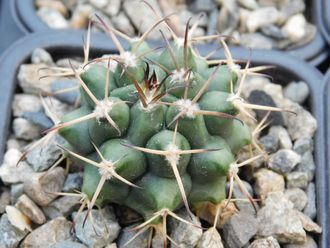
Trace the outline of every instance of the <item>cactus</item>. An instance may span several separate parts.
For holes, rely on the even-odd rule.
[[[197,38],[192,38],[188,22],[183,39],[172,33],[174,39],[170,43],[163,34],[166,46],[161,52],[151,48],[145,40],[148,33],[164,20],[163,18],[139,39],[131,39],[107,26],[99,19],[117,47],[120,54],[88,61],[88,48],[90,32],[88,35],[84,65],[79,68],[72,67],[72,72],[64,71],[65,75],[74,75],[80,84],[81,100],[80,107],[63,117],[52,129],[48,130],[48,136],[58,133],[68,142],[62,148],[67,157],[85,166],[82,192],[77,194],[82,197],[82,209],[87,207],[90,212],[94,205],[102,206],[107,203],[114,203],[128,206],[141,214],[146,221],[135,228],[142,231],[150,227],[160,230],[166,239],[166,217],[170,216],[191,225],[191,223],[174,214],[176,210],[184,206],[190,214],[197,213],[209,204],[218,205],[226,199],[225,183],[229,180],[231,186],[227,202],[231,199],[233,181],[236,180],[244,193],[248,196],[251,203],[256,204],[239,179],[238,172],[240,167],[264,156],[263,150],[258,144],[256,135],[263,127],[265,120],[253,131],[243,120],[250,118],[255,120],[249,109],[262,109],[268,111],[284,111],[278,108],[248,104],[241,97],[242,87],[247,75],[254,74],[267,67],[259,67],[249,68],[249,61],[243,70],[235,63],[222,36],[211,36],[221,42],[225,50],[226,58],[224,65],[210,66],[220,61],[211,61],[197,54],[192,45]],[[254,152],[248,160],[237,162],[237,156],[240,151],[249,147]],[[120,35],[128,41],[129,49],[125,51],[116,36]],[[115,69],[110,69],[110,61],[118,62]]]

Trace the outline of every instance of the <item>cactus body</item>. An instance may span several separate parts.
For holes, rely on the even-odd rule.
[[[63,123],[89,115],[95,115],[89,119],[70,126],[61,128],[59,132],[67,141],[77,154],[89,158],[93,162],[79,161],[85,166],[83,191],[91,200],[95,195],[100,183],[103,179],[102,189],[96,194],[96,204],[102,205],[108,202],[123,204],[138,211],[146,220],[162,209],[174,211],[187,203],[196,211],[207,204],[218,204],[226,197],[225,186],[231,166],[235,161],[235,154],[251,142],[251,133],[247,126],[234,118],[239,112],[230,100],[238,75],[225,65],[216,68],[208,66],[207,61],[202,57],[195,55],[190,47],[186,48],[173,43],[162,52],[149,54],[148,58],[156,63],[151,64],[141,55],[151,49],[147,43],[132,43],[126,55],[126,60],[133,59],[130,64],[118,63],[115,70],[109,72],[105,66],[100,64],[90,64],[80,75],[81,80],[85,83],[85,87],[81,87],[81,107],[61,119]],[[151,223],[156,223],[161,219],[157,218]]]

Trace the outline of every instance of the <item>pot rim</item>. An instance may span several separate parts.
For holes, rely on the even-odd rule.
[[[36,13],[34,3],[35,0],[11,0],[11,8],[14,16],[18,18],[14,18],[18,26],[24,26],[25,32],[34,32],[45,31],[50,29],[45,23],[40,20]],[[318,27],[317,32],[313,40],[306,44],[302,46],[292,49],[283,51],[287,52],[292,55],[307,61],[315,66],[319,64],[325,60],[329,52],[324,48],[326,48],[326,44],[320,31]],[[312,16],[311,21],[317,25],[320,23],[315,20],[318,18],[321,9],[318,7],[321,3],[321,0],[311,0],[312,10]]]
[[[235,59],[247,60],[249,59],[256,64],[272,64],[278,67],[285,77],[292,75],[292,80],[302,80],[306,82],[310,90],[309,104],[312,114],[317,120],[318,124],[318,128],[315,134],[314,151],[314,156],[317,166],[315,180],[317,199],[317,221],[322,226],[323,232],[319,237],[319,241],[320,247],[325,248],[330,247],[329,238],[329,197],[327,177],[326,149],[325,122],[323,104],[325,102],[324,93],[325,84],[323,80],[323,76],[318,70],[307,63],[296,58],[278,51],[250,50],[244,49],[240,47],[232,47],[230,49]],[[62,30],[60,31],[50,31],[31,34],[19,40],[4,52],[0,58],[0,74],[2,77],[0,84],[1,91],[0,96],[0,161],[2,161],[11,115],[11,104],[17,81],[17,73],[20,65],[28,60],[33,50],[39,47],[46,49],[51,53],[56,53],[61,56],[66,53],[66,56],[74,55],[83,57],[82,44],[82,38],[86,32],[79,30]],[[98,55],[116,51],[115,46],[105,34],[97,33],[92,36],[91,45],[91,54]],[[213,50],[215,46],[197,46],[197,48],[203,56]],[[213,58],[224,58],[223,53],[219,51],[213,55]],[[123,42],[124,48],[128,46],[127,42]]]

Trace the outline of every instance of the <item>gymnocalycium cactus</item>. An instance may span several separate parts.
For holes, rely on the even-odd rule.
[[[173,41],[169,42],[163,34],[166,46],[160,51],[151,48],[145,40],[149,32],[166,19],[161,20],[141,37],[132,39],[107,26],[98,18],[100,22],[111,37],[118,50],[119,54],[88,61],[90,32],[88,31],[84,65],[79,68],[72,67],[72,72],[63,69],[63,75],[74,75],[80,84],[81,100],[80,107],[63,117],[38,144],[58,132],[68,143],[61,147],[68,157],[84,165],[84,180],[82,190],[82,206],[80,211],[87,207],[90,212],[94,205],[103,205],[109,202],[127,206],[139,212],[146,221],[136,228],[143,230],[151,226],[162,233],[166,241],[166,217],[169,215],[189,224],[189,220],[185,220],[176,215],[174,211],[184,206],[191,215],[209,204],[218,205],[226,198],[225,184],[228,178],[233,186],[233,179],[237,181],[242,190],[254,204],[237,175],[239,167],[248,164],[265,155],[259,146],[255,137],[265,124],[263,120],[253,132],[244,121],[247,117],[254,119],[249,109],[261,109],[269,111],[284,111],[278,108],[254,105],[247,103],[240,97],[244,80],[248,74],[254,74],[267,67],[249,68],[249,62],[243,70],[234,62],[222,36],[216,36],[191,38],[195,25],[189,31],[189,21],[182,39],[172,32]],[[209,66],[215,62],[198,55],[191,45],[194,41],[213,37],[220,41],[226,53],[226,60],[222,61],[224,65]],[[236,158],[237,154],[248,145],[258,153],[247,160],[238,162]],[[120,35],[128,41],[130,47],[126,52],[115,35]],[[229,202],[232,192],[232,186],[227,197]],[[116,67],[109,65],[116,61]]]

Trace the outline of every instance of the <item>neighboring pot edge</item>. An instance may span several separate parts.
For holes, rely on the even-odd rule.
[[[328,44],[329,46],[330,44],[330,1],[326,0],[322,0],[324,1],[315,1],[317,2],[316,6],[317,8],[317,12],[321,14],[317,15],[317,19],[318,25],[324,38]]]
[[[17,21],[9,10],[11,6],[11,1],[6,0],[0,1],[0,33],[2,34],[0,40],[0,54],[9,46],[14,42],[25,34],[24,30],[18,25],[22,25]]]
[[[329,238],[329,224],[328,203],[327,170],[325,160],[325,139],[324,122],[323,99],[320,97],[324,88],[323,83],[323,77],[321,73],[306,63],[295,58],[276,51],[253,50],[251,55],[248,50],[237,47],[231,49],[234,58],[245,60],[250,59],[255,64],[271,64],[276,65],[281,72],[281,78],[278,73],[274,74],[274,78],[278,80],[286,79],[295,80],[303,80],[309,85],[310,91],[309,105],[313,114],[317,120],[319,127],[315,135],[315,158],[317,166],[316,177],[318,223],[323,227],[323,232],[320,236],[319,244],[321,248],[326,248],[330,247]],[[0,84],[1,91],[0,96],[0,114],[0,162],[2,159],[8,132],[11,113],[11,107],[13,94],[15,89],[17,80],[16,76],[20,65],[28,60],[32,51],[38,47],[44,48],[51,52],[57,51],[56,54],[68,56],[83,56],[81,38],[85,33],[81,31],[68,31],[44,32],[37,34],[31,34],[18,41],[6,51],[0,59],[0,74],[2,77]],[[92,37],[92,47],[91,52],[92,56],[98,55],[116,50],[110,39],[103,34],[94,34]],[[210,46],[201,46],[197,48],[203,55],[208,53],[215,48]],[[223,57],[222,53],[219,52],[212,56],[215,58]]]
[[[24,25],[29,32],[44,31],[50,28],[46,24],[42,22],[36,14],[34,3],[34,0],[11,0],[12,9],[16,10],[16,14],[19,18],[15,19],[19,22],[18,25]],[[307,61],[315,66],[320,64],[327,57],[328,53],[326,49],[326,44],[319,30],[312,41],[305,45],[301,47],[285,51],[294,56]],[[312,15],[314,23],[318,23],[316,20],[319,15],[320,8],[319,7],[321,0],[313,0],[312,3],[313,12]]]
[[[329,200],[330,198],[330,165],[329,161],[330,157],[330,123],[329,125],[330,117],[330,68],[329,68],[324,77],[323,102],[322,102],[325,107],[324,121],[325,131],[325,136],[326,138],[325,142],[326,156],[325,161],[328,167],[328,171],[326,171],[325,179],[328,184],[327,186],[328,188],[328,194],[327,196]],[[330,216],[330,201],[328,201],[328,207],[327,211]]]

